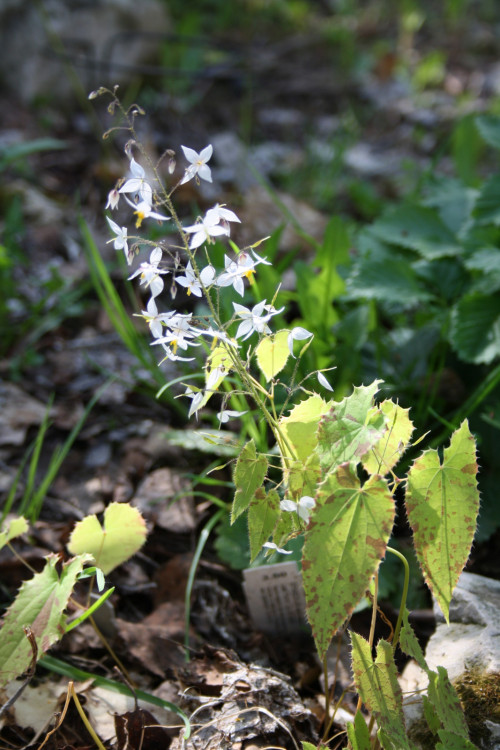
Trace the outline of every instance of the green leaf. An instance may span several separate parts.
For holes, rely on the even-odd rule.
[[[257,489],[261,487],[267,472],[268,464],[266,457],[262,454],[257,455],[254,441],[252,438],[244,447],[236,463],[234,474],[234,482],[236,487],[236,491],[233,503],[231,518],[231,524],[247,509],[254,496]]]
[[[429,699],[427,695],[422,695],[423,711],[425,719],[430,729],[433,734],[437,735],[438,730],[442,727],[441,722],[435,708],[433,704]]]
[[[444,223],[436,212],[431,208],[415,205],[404,205],[398,207],[376,221],[370,229],[371,233],[384,242],[413,250],[430,260],[448,256],[456,256],[461,254],[462,250],[455,236]]]
[[[305,533],[302,567],[307,606],[307,613],[321,660],[333,635],[350,615],[368,587],[384,556],[394,520],[394,502],[385,480],[376,476],[370,477],[362,488],[351,464],[343,464],[327,476],[316,496],[316,504]]]
[[[317,436],[318,444],[317,450],[320,460],[321,469],[325,473],[342,463],[352,461],[359,461],[381,438],[387,429],[385,417],[379,409],[373,409],[374,397],[378,390],[378,384],[383,381],[377,380],[368,386],[355,387],[351,396],[345,398],[340,402],[333,404],[329,412],[324,416],[319,425]]]
[[[102,527],[96,515],[87,516],[76,524],[67,546],[71,554],[89,553],[93,556],[96,566],[100,568],[105,575],[131,557],[141,548],[145,541],[147,533],[145,521],[138,509],[127,503],[120,503],[114,502],[107,506],[104,512],[104,527]]]
[[[266,494],[263,488],[259,487],[255,492],[254,496],[250,503],[248,521],[251,556],[251,563],[255,559],[257,555],[261,550],[264,543],[267,542],[272,533],[280,514],[280,499],[278,494],[274,489]]]
[[[397,404],[390,400],[385,400],[380,405],[380,410],[385,418],[387,429],[382,436],[361,459],[365,470],[372,474],[387,474],[398,462],[408,446],[414,427],[409,417],[409,409],[404,409]]]
[[[500,149],[500,120],[498,117],[490,115],[481,115],[476,118],[475,122],[480,134],[485,141],[487,143],[495,148]]]
[[[432,671],[428,673],[429,679],[429,683],[427,692],[428,698],[442,724],[444,730],[451,732],[461,737],[468,738],[468,728],[458,696],[448,677],[447,671],[444,667],[438,666],[437,673]]]
[[[28,521],[23,517],[11,518],[5,525],[6,528],[0,532],[0,550],[13,539],[27,532],[28,528]]]
[[[332,328],[338,321],[339,317],[332,302],[344,291],[344,282],[335,270],[329,274],[323,268],[319,273],[308,264],[298,261],[295,265],[296,276],[297,300],[301,315],[305,325],[309,327],[312,323],[312,331],[323,331],[328,329],[330,337]]]
[[[394,750],[411,750],[415,747],[408,739],[406,735],[401,692],[397,677],[397,672],[393,657],[392,648],[388,642],[382,639],[377,646],[377,654],[374,662],[372,658],[370,645],[363,637],[351,631],[352,657],[354,679],[357,690],[363,702],[374,716],[380,728],[378,736],[384,748]]]
[[[267,336],[262,339],[255,350],[258,365],[268,382],[274,377],[283,369],[290,355],[288,344],[288,330],[282,330],[271,336]]]
[[[488,364],[500,355],[500,296],[474,294],[470,294],[463,297],[452,310],[450,332],[450,342],[453,348],[463,360],[477,364]]]
[[[478,224],[492,224],[496,226],[500,226],[500,175],[494,175],[483,184],[478,196],[474,207],[473,214]]]
[[[458,736],[455,734],[446,730],[439,730],[438,735],[441,741],[436,746],[436,750],[478,750],[477,746],[464,737]]]
[[[358,711],[354,718],[354,722],[348,722],[346,726],[349,743],[349,747],[353,750],[371,750],[371,739],[369,730],[361,711]]]
[[[289,415],[280,419],[280,428],[294,451],[296,458],[305,463],[316,449],[318,423],[321,417],[329,411],[331,403],[323,400],[320,396],[315,394],[302,401],[292,409]],[[286,456],[290,454],[285,445]]]
[[[429,188],[428,194],[425,199],[425,205],[437,209],[441,218],[450,231],[457,235],[465,228],[470,219],[472,209],[477,196],[477,191],[465,185],[462,181],[455,178],[443,177],[435,177]]]
[[[66,617],[64,611],[78,575],[86,562],[92,560],[91,555],[80,555],[64,564],[60,576],[56,568],[60,558],[57,554],[47,556],[45,567],[40,573],[36,573],[33,578],[23,583],[14,601],[7,611],[0,632],[0,688],[24,672],[31,662],[33,654],[29,641],[22,628],[29,627],[36,639],[39,657],[61,638],[65,631]]]
[[[357,299],[361,298],[371,300],[376,300],[383,303],[396,303],[406,308],[413,307],[423,302],[430,301],[433,297],[423,285],[419,283],[414,271],[407,259],[394,252],[387,251],[383,252],[379,251],[375,257],[362,258],[355,267],[347,283],[348,292],[350,297]]]
[[[248,533],[247,519],[242,516],[240,516],[233,525],[228,514],[216,528],[216,537],[214,542],[214,546],[221,561],[225,563],[233,570],[242,570],[250,566],[250,557]]]
[[[405,609],[403,617],[403,625],[400,632],[399,644],[403,652],[414,659],[417,663],[424,671],[428,672],[428,667],[422,649],[408,620],[409,612]]]
[[[315,495],[317,485],[321,478],[321,473],[319,463],[319,459],[316,453],[312,452],[305,462],[298,461],[294,462],[286,468],[287,489],[286,492],[287,497],[297,502],[303,495],[311,496]]]
[[[406,497],[406,503],[408,518],[413,531],[415,550],[427,584],[436,598],[448,622],[449,606],[454,589],[468,557],[474,534],[479,506],[479,496],[476,479],[477,469],[475,442],[466,420],[452,435],[449,447],[444,450],[444,457],[441,465],[437,450],[426,450],[413,464],[408,474]]]
[[[465,267],[470,270],[477,270],[487,274],[498,272],[500,268],[500,249],[493,247],[484,247],[473,253],[464,263]]]

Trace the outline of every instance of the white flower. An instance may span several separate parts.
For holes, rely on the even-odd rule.
[[[266,305],[266,299],[257,304],[250,310],[242,305],[233,302],[233,306],[238,317],[242,320],[236,333],[236,338],[243,337],[244,340],[251,336],[253,332],[262,333],[271,333],[270,329],[267,324],[271,317],[283,311],[285,309],[276,310],[270,305]],[[264,310],[268,310],[267,314],[263,315]]]
[[[216,414],[221,424],[223,424],[228,422],[230,418],[236,418],[242,416],[248,412],[246,411],[224,410]]]
[[[292,551],[288,551],[281,548],[276,545],[275,543],[271,542],[267,542],[263,544],[263,548],[266,548],[274,550],[279,553],[284,554],[292,554]]]
[[[207,164],[211,157],[213,152],[213,148],[212,145],[208,145],[199,153],[190,148],[181,145],[185,157],[190,164],[187,168],[180,184],[184,184],[192,179],[196,176],[209,182],[212,182],[211,171]]]
[[[226,255],[224,256],[225,270],[217,279],[216,284],[223,287],[232,285],[235,290],[243,297],[244,291],[243,278],[246,277],[251,283],[253,275],[255,272],[255,266],[259,263],[268,263],[264,259],[257,256],[257,263],[252,259],[249,254],[242,251],[234,262]]]
[[[123,250],[126,259],[128,264],[130,264],[132,260],[132,257],[130,257],[127,238],[127,227],[121,227],[108,217],[105,217],[111,229],[115,234],[116,236],[107,242],[114,242],[114,248],[117,250]]]
[[[328,390],[333,392],[333,388],[332,387],[322,372],[318,371],[317,376],[319,382],[322,386]]]
[[[156,246],[151,253],[149,262],[145,262],[141,263],[134,273],[128,277],[128,281],[140,275],[140,284],[150,288],[153,297],[156,297],[163,291],[164,283],[159,274],[166,274],[170,271],[160,269],[159,265],[162,259],[162,249]]]
[[[130,163],[130,170],[132,174],[132,177],[126,180],[119,190],[119,193],[124,193],[138,194],[143,201],[152,206],[153,198],[153,191],[146,179],[146,175],[143,167],[136,162],[134,158],[131,158]]]
[[[210,216],[210,217],[215,216],[218,222],[236,222],[241,223],[240,220],[234,212],[224,207],[224,203],[223,205],[217,204],[207,211],[207,217]]]
[[[151,333],[154,338],[160,338],[163,332],[163,324],[173,316],[174,312],[159,313],[156,305],[155,298],[152,296],[148,302],[146,311],[142,311],[141,317],[148,323]]]
[[[294,358],[293,349],[293,342],[296,340],[304,340],[309,338],[313,336],[313,334],[302,327],[294,327],[290,332],[288,336],[288,346],[291,354]]]
[[[198,344],[193,340],[197,335],[197,330],[191,326],[190,322],[192,315],[190,312],[189,314],[175,314],[170,317],[165,322],[166,333],[152,342],[152,345],[158,344],[162,345],[166,344],[173,352],[176,355],[178,347],[186,351],[189,346],[197,346]]]
[[[215,275],[215,269],[211,266],[207,266],[200,271],[199,280],[195,274],[190,261],[189,261],[185,269],[185,276],[176,276],[176,282],[187,289],[187,295],[193,294],[198,297],[202,296],[203,287],[209,287],[213,282]]]
[[[145,218],[153,218],[159,221],[169,221],[171,217],[167,217],[156,212],[152,210],[152,205],[146,201],[142,201],[137,204],[134,203],[129,199],[125,196],[128,203],[135,209],[134,212],[137,216],[136,223],[136,227],[139,228]]]
[[[205,241],[211,241],[211,237],[223,235],[229,235],[229,230],[225,227],[219,224],[219,219],[218,215],[213,213],[211,215],[210,210],[206,213],[205,217],[191,226],[183,228],[185,232],[193,234],[189,245],[190,249],[195,249],[202,245]]]
[[[298,502],[298,503],[291,500],[282,500],[280,503],[281,510],[288,512],[296,512],[301,519],[306,523],[308,523],[310,515],[310,511],[315,507],[315,500],[309,496],[302,496]]]
[[[204,398],[204,394],[202,390],[194,391],[188,386],[184,395],[192,399],[191,405],[188,414],[188,418],[198,411]]]

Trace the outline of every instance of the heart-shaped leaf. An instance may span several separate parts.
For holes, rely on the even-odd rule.
[[[138,509],[126,503],[115,503],[109,504],[104,513],[104,526],[102,527],[95,514],[88,516],[76,524],[67,546],[71,554],[89,553],[93,555],[97,567],[101,568],[105,575],[131,557],[141,548],[145,541],[147,532],[145,522]]]
[[[256,349],[257,362],[259,367],[267,380],[270,380],[283,369],[290,355],[288,344],[288,330],[283,330],[271,336],[266,336],[261,340]]]
[[[436,450],[427,450],[415,461],[408,473],[406,503],[408,518],[413,531],[415,550],[427,584],[438,601],[447,621],[449,617],[449,607],[453,591],[469,555],[474,534],[479,506],[479,496],[476,478],[477,471],[476,446],[466,420],[452,435],[449,447],[445,449],[442,463]]]

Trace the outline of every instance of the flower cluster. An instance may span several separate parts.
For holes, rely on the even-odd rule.
[[[171,198],[173,191],[191,180],[212,182],[211,170],[208,164],[214,150],[210,144],[200,152],[181,146],[188,165],[172,191],[168,193],[153,166],[149,174],[131,153],[136,144],[132,141],[127,144],[125,152],[129,160],[129,175],[118,182],[108,196],[106,208],[115,211],[121,204],[132,210],[135,217],[135,230],[139,229],[144,221],[152,219],[161,224],[170,221],[178,230],[185,261],[180,260],[179,245],[170,245],[167,239],[154,243],[133,233],[107,216],[115,249],[123,251],[127,264],[131,265],[139,248],[149,246],[149,260],[141,262],[128,278],[137,279],[150,296],[141,315],[150,328],[154,344],[163,350],[162,361],[192,361],[192,348],[205,345],[205,349],[220,353],[216,363],[210,355],[207,360],[204,389],[188,387],[184,395],[191,399],[190,415],[195,414],[208,400],[228,372],[237,367],[239,343],[246,341],[255,334],[260,338],[271,334],[270,323],[273,317],[283,312],[284,308],[277,309],[264,299],[250,308],[233,301],[233,317],[224,324],[219,317],[218,296],[223,288],[232,287],[242,298],[245,293],[245,282],[252,284],[259,264],[270,265],[269,261],[257,253],[253,247],[240,250],[230,241],[233,252],[224,254],[224,269],[217,269],[210,258],[210,247],[216,239],[229,238],[231,224],[240,222],[239,216],[222,204],[216,204],[190,224],[183,225],[175,211]],[[183,313],[176,310],[159,311],[157,300],[164,289],[166,276],[170,276],[170,291],[172,300],[181,286],[187,295],[205,299],[211,314],[200,320],[194,318],[192,313]],[[288,347],[293,357],[293,342],[309,340],[313,334],[300,327],[294,327],[288,334]],[[241,416],[247,412],[224,408],[218,415],[220,422],[225,423],[229,418]],[[170,155],[169,173],[175,170],[174,152],[168,151]],[[330,387],[324,376],[318,373],[322,386]]]

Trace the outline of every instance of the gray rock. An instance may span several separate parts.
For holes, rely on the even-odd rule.
[[[4,0],[0,5],[0,48],[2,52],[2,82],[23,101],[28,102],[39,96],[48,96],[51,100],[74,99],[79,84],[85,95],[100,85],[111,87],[117,83],[128,81],[135,65],[150,59],[158,48],[159,40],[142,32],[167,32],[169,25],[164,3],[152,0],[99,0],[44,0],[43,6],[30,0]],[[130,37],[117,37],[121,32],[130,32]]]

